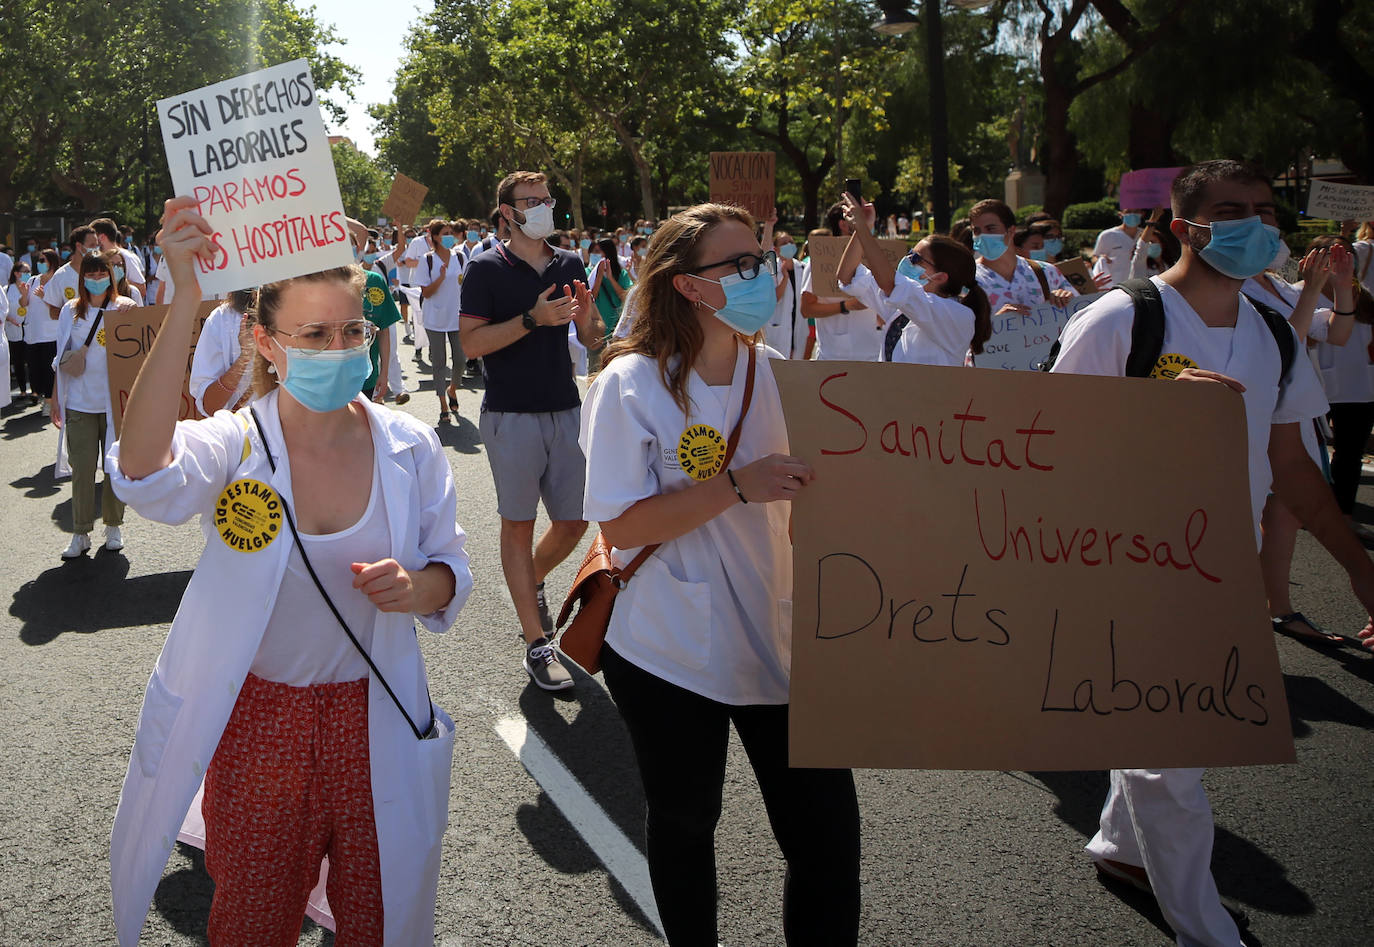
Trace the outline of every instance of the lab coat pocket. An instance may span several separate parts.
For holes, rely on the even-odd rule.
[[[431,841],[441,838],[448,824],[452,761],[455,743],[455,728],[452,720],[443,709],[434,705],[434,730],[425,739],[414,742],[417,762],[415,777],[420,787],[423,813],[418,813],[425,834]]]
[[[149,680],[137,728],[133,754],[143,775],[149,778],[155,777],[169,737],[183,702],[183,698],[173,694],[155,669]]]
[[[711,647],[711,595],[709,583],[678,580],[660,557],[652,555],[636,573],[630,585],[634,591],[630,601],[629,633],[639,645],[683,667],[697,670],[704,669],[709,662]]]

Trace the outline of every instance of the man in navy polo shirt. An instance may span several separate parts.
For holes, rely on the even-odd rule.
[[[582,512],[585,460],[578,444],[581,402],[569,352],[568,325],[574,322],[580,342],[592,346],[604,332],[585,284],[586,271],[576,253],[552,249],[545,240],[553,232],[553,204],[544,173],[517,171],[502,180],[498,189],[499,212],[509,227],[510,240],[472,258],[465,275],[461,303],[460,342],[469,357],[482,359],[486,391],[478,424],[495,481],[501,525],[501,563],[526,645],[523,666],[540,688],[560,691],[574,684],[547,639],[553,627],[544,592],[544,578],[576,548],[587,527]],[[552,524],[534,546],[534,522],[541,497]]]

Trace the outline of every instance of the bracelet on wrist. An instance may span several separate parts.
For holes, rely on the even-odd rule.
[[[1333,309],[1332,311],[1334,315],[1339,316],[1354,316],[1356,312],[1355,308],[1349,311],[1344,311]]]
[[[747,504],[748,502],[741,491],[739,486],[735,478],[732,470],[727,469],[726,472],[729,480],[734,491],[742,503]]]

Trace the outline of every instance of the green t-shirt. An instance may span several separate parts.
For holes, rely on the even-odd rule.
[[[612,288],[606,285],[609,274],[598,283],[597,289],[594,299],[599,314],[605,326],[608,338],[614,329],[619,317],[623,303],[623,299],[617,296]],[[627,291],[632,287],[633,283],[627,271],[622,267],[619,284],[622,288]]]
[[[365,318],[379,330],[370,347],[371,372],[363,387],[366,391],[375,388],[380,372],[380,333],[401,320],[401,315],[391,293],[386,279],[374,270],[367,270],[367,284],[363,294],[363,310]]]

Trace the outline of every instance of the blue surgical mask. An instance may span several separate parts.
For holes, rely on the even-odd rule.
[[[1148,258],[1153,260],[1161,257],[1163,248],[1161,244],[1152,243],[1147,245],[1146,253]]]
[[[48,263],[40,261],[37,264],[37,271],[39,275],[43,275],[47,273],[49,269]]]
[[[374,263],[378,258],[379,254],[374,252],[375,253],[364,253],[363,256],[364,262],[369,263]]]
[[[475,230],[468,230],[466,233],[466,240],[470,243],[476,243],[480,238],[479,232]]]
[[[116,284],[125,280],[125,271],[123,267],[119,266],[112,267],[113,279]]]
[[[162,248],[159,246],[153,246],[153,252],[155,256],[162,256]]]
[[[1006,252],[1007,248],[1005,235],[999,234],[982,234],[974,237],[974,252],[989,261],[993,261],[1001,257]]]
[[[694,278],[719,284],[725,292],[725,305],[714,311],[715,316],[736,331],[747,336],[752,336],[768,323],[776,307],[776,293],[774,281],[769,270],[764,267],[753,279],[745,280],[740,274],[732,274],[719,280],[711,280],[691,274]],[[703,306],[711,307],[703,301]]]
[[[63,249],[60,254],[61,259],[65,261],[70,258],[72,252],[68,249]]]
[[[1029,251],[1029,258],[1038,262],[1043,262],[1047,261],[1049,254],[1049,250],[1041,248],[1043,249],[1033,249]]]
[[[1230,278],[1244,280],[1259,274],[1276,256],[1281,240],[1281,234],[1277,227],[1265,224],[1258,215],[1242,219],[1217,221],[1208,225],[1185,221],[1191,226],[1208,228],[1211,232],[1211,239],[1197,254],[1214,269]]]
[[[457,238],[451,234],[447,234],[441,237],[441,244],[446,249],[451,249],[457,245]]]
[[[1132,228],[1138,227],[1142,221],[1142,216],[1137,213],[1127,213],[1123,215],[1122,222],[1124,226]]]
[[[779,247],[778,252],[780,256],[786,259],[791,259],[796,256],[797,248],[795,244],[789,243]]]
[[[1057,257],[1063,251],[1063,242],[1062,238],[1049,238],[1044,241],[1044,249],[1049,256]]]
[[[88,292],[93,296],[102,296],[107,292],[111,285],[111,281],[109,277],[101,278],[85,278],[83,282]]]
[[[589,249],[591,245],[591,239],[580,239],[579,245],[581,249]]]
[[[26,247],[26,252],[32,253],[36,249],[36,245],[32,243],[28,243]]]
[[[288,393],[308,409],[320,413],[327,413],[344,407],[358,395],[371,371],[371,365],[368,345],[352,349],[332,349],[308,354],[302,350],[275,343],[286,353],[287,362],[281,383]]]
[[[901,259],[896,268],[897,273],[924,286],[928,283],[929,277],[921,267],[912,260],[909,255]]]

